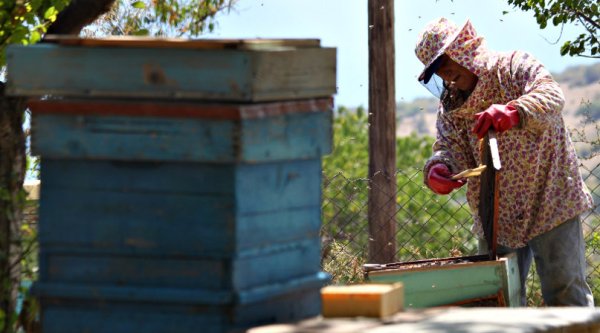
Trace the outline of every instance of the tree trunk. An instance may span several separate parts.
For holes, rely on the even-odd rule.
[[[5,84],[0,81],[0,281],[0,309],[6,317],[3,327],[0,327],[0,332],[11,332],[14,326],[16,297],[20,283],[20,261],[23,250],[20,246],[20,228],[22,217],[22,211],[25,197],[22,188],[26,170],[26,161],[25,138],[23,127],[23,120],[25,109],[25,100],[21,98],[13,98],[5,96]],[[48,33],[59,34],[71,34],[78,35],[83,27],[92,22],[108,10],[115,0],[73,0],[65,10],[59,14],[58,19],[48,28]]]
[[[116,0],[72,0],[67,8],[60,12],[56,20],[48,29],[46,33],[49,34],[74,35],[78,35],[84,27],[94,22],[101,15],[109,11]]]
[[[23,130],[24,100],[19,98],[9,98],[4,95],[4,84],[0,82],[0,225],[0,268],[1,272],[0,291],[0,309],[6,315],[2,332],[9,332],[13,329],[11,321],[13,317],[16,297],[20,281],[19,277],[20,269],[19,261],[21,256],[19,228],[24,200],[22,189],[26,169],[25,136]]]
[[[369,263],[383,263],[395,261],[396,253],[396,196],[395,107],[395,58],[394,35],[394,0],[368,0],[369,49],[369,177],[370,181],[368,211],[370,240],[369,245]]]

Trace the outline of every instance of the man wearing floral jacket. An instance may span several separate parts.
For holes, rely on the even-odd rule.
[[[483,37],[478,36],[469,20],[460,28],[443,17],[429,23],[419,36],[415,53],[425,67],[418,80],[439,94],[440,100],[437,121],[437,139],[433,146],[433,155],[424,166],[425,184],[436,194],[447,194],[467,183],[467,199],[475,221],[473,230],[480,239],[480,249],[486,248],[478,212],[480,182],[478,178],[452,180],[451,176],[465,169],[477,167],[480,160],[479,141],[492,128],[498,133],[498,143],[502,166],[499,187],[498,243],[499,252],[516,252],[520,269],[522,293],[521,303],[525,306],[525,280],[534,257],[541,284],[545,304],[549,306],[593,306],[593,298],[585,277],[585,253],[580,214],[593,207],[592,198],[583,181],[578,168],[579,162],[561,114],[565,100],[561,89],[541,63],[525,52],[497,52],[487,49]]]

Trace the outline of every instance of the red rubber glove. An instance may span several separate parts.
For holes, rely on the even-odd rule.
[[[487,133],[491,125],[498,133],[500,133],[510,129],[518,124],[520,120],[518,112],[516,108],[510,105],[493,104],[489,108],[482,112],[475,114],[476,123],[472,130],[473,133],[477,135],[479,139],[483,138]]]
[[[428,173],[427,182],[429,187],[434,193],[439,194],[449,194],[453,189],[459,188],[465,184],[465,180],[455,180],[449,179],[452,175],[447,166],[442,163],[438,163],[431,167]]]

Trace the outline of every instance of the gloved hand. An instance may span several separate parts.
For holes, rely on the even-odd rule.
[[[516,108],[510,105],[493,104],[489,108],[482,112],[475,114],[476,123],[472,130],[473,133],[477,135],[479,139],[483,138],[487,133],[491,125],[498,133],[503,132],[519,124],[520,119],[519,114]]]
[[[427,181],[429,187],[434,193],[439,194],[449,194],[453,189],[459,188],[465,184],[465,180],[454,180],[450,179],[451,173],[446,165],[442,163],[439,163],[432,166],[428,172]]]

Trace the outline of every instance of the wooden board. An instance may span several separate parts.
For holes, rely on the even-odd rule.
[[[235,120],[212,119],[118,116],[36,114],[34,110],[32,121],[32,148],[35,154],[46,158],[101,159],[137,161],[186,161],[216,163],[261,162],[295,159],[319,158],[331,151],[332,141],[332,111],[329,109],[278,115],[270,117]]]
[[[67,46],[43,43],[29,46],[11,45],[7,50],[7,94],[14,96],[40,96],[105,97],[186,99],[228,101],[245,101],[252,102],[329,97],[336,93],[336,48],[305,47],[270,50],[213,49],[149,47],[131,47],[113,46],[99,47]]]
[[[385,269],[368,272],[368,280],[377,283],[386,283],[403,282],[405,289],[405,307],[410,308],[420,308],[447,305],[471,299],[475,299],[495,295],[501,291],[507,306],[513,307],[520,306],[520,291],[519,274],[516,255],[512,254],[494,261],[485,261],[414,268]]]
[[[327,318],[334,317],[370,317],[385,318],[390,316],[403,309],[404,303],[404,294],[402,282],[392,284],[362,284],[343,286],[327,286],[321,290],[322,306],[322,315]]]

